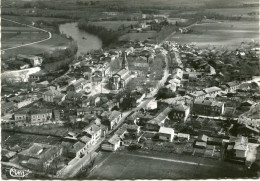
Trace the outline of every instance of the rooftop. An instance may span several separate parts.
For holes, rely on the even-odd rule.
[[[170,134],[174,134],[174,130],[171,128],[164,127],[160,127],[159,133]]]

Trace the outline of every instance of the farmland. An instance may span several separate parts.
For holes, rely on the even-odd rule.
[[[234,164],[217,160],[213,160],[209,159],[190,156],[179,155],[169,154],[148,154],[136,152],[119,152],[117,153],[113,153],[99,166],[89,175],[88,179],[156,179],[187,179],[191,178],[196,179],[221,178],[240,178],[246,175],[245,171],[242,165]]]
[[[157,34],[155,31],[154,32],[138,33],[128,33],[124,35],[119,38],[121,40],[131,40],[136,41],[134,40],[143,41],[149,38],[155,38]]]
[[[89,22],[91,25],[100,26],[105,28],[109,30],[118,30],[118,28],[123,26],[125,27],[129,27],[127,26],[133,25],[139,23],[136,21],[97,21],[95,22]]]
[[[223,22],[209,23],[200,24],[194,25],[191,29],[194,31],[187,34],[176,33],[174,36],[168,38],[168,40],[172,40],[178,43],[186,43],[195,42],[198,46],[202,47],[206,47],[209,45],[217,46],[221,46],[229,48],[234,48],[238,46],[243,42],[248,41],[259,41],[258,22],[254,21],[221,21]]]

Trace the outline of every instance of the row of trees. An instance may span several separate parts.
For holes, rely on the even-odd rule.
[[[122,32],[118,31],[107,30],[106,28],[89,24],[88,22],[84,20],[80,20],[78,24],[79,29],[80,29],[95,35],[97,36],[102,40],[104,47],[106,47],[117,42],[118,42],[118,38],[122,35]]]

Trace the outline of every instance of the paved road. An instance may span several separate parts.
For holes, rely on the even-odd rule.
[[[17,48],[26,46],[35,44],[46,41],[52,38],[52,33],[46,30],[39,28],[29,25],[17,22],[17,21],[10,20],[5,18],[2,18],[2,20],[4,20],[15,23],[21,25],[29,27],[35,29],[48,33],[49,37],[39,41],[34,42],[21,45],[19,45],[17,46],[4,49],[0,50],[2,51],[5,51]]]

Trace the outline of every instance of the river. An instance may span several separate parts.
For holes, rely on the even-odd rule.
[[[59,27],[60,32],[65,35],[70,37],[77,42],[78,48],[77,56],[81,55],[82,53],[86,53],[90,50],[97,50],[101,48],[102,48],[102,43],[101,39],[94,35],[80,30],[79,29],[76,22],[72,23],[69,23],[61,24]]]

